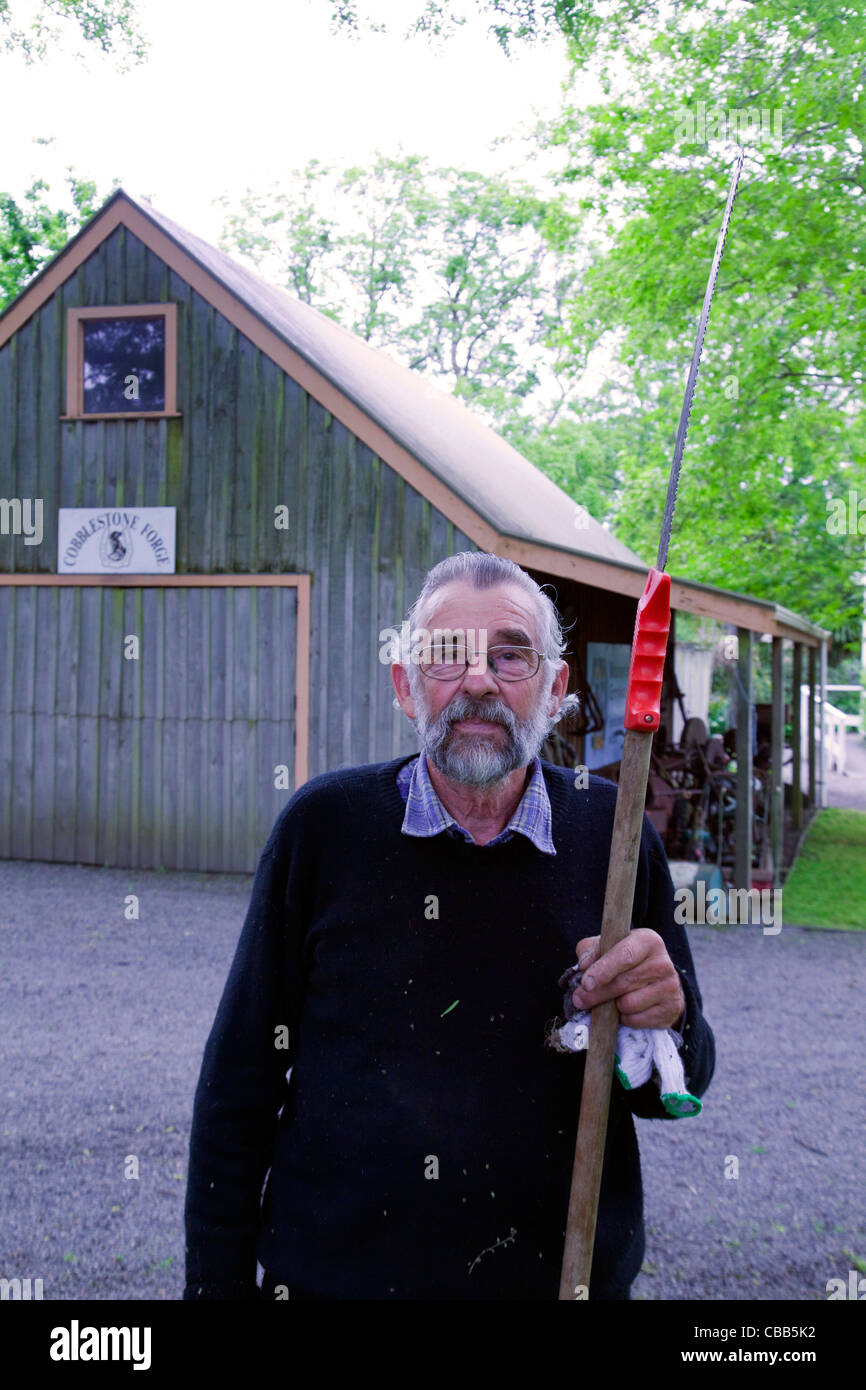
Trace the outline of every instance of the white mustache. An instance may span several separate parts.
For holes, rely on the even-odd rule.
[[[477,720],[496,723],[500,724],[512,733],[514,725],[498,710],[494,710],[489,707],[483,708],[473,708],[467,711],[461,703],[454,712],[443,711],[443,716],[447,716],[447,722],[449,727],[458,722]]]

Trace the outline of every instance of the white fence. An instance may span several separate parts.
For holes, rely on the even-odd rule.
[[[826,700],[823,709],[823,740],[827,770],[844,775],[846,768],[846,737],[849,727],[862,733],[862,718],[860,714],[848,715]],[[801,685],[801,726],[804,767],[808,756],[809,685]],[[859,686],[828,685],[824,688],[828,691],[861,691]],[[821,719],[821,694],[816,691],[816,721]],[[816,732],[820,738],[820,728]]]

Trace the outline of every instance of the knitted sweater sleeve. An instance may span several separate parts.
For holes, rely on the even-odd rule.
[[[298,846],[292,842],[292,801],[277,820],[259,861],[247,912],[223,994],[206,1045],[194,1100],[185,1213],[186,1245],[186,1283],[182,1299],[256,1299],[256,1247],[262,1187],[267,1173],[280,1109],[288,1094],[286,1074],[294,1055],[299,996],[299,952],[292,948],[300,937],[301,896],[292,881]]]
[[[655,828],[645,818],[634,903],[633,927],[648,928],[657,932],[664,940],[668,953],[679,976],[686,1002],[685,1020],[682,1029],[683,1043],[679,1050],[685,1074],[686,1089],[695,1096],[702,1096],[710,1084],[715,1066],[715,1045],[713,1033],[703,1014],[703,1004],[684,925],[675,920],[674,888],[662,843]],[[657,1079],[652,1078],[642,1086],[628,1093],[632,1113],[639,1117],[672,1119],[662,1104]]]

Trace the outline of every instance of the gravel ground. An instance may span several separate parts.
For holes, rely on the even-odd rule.
[[[644,1178],[647,1249],[643,1270],[632,1287],[632,1297],[641,1299],[826,1300],[828,1280],[856,1268],[852,1255],[866,1261],[866,1158],[863,1145],[864,1086],[860,1066],[866,1034],[862,997],[866,951],[866,933],[815,930],[785,925],[777,936],[764,936],[759,926],[691,927],[688,931],[706,1014],[716,1038],[717,1067],[699,1117],[670,1122],[636,1121]]]
[[[249,900],[250,877],[8,862],[0,863],[0,1102],[0,1277],[42,1278],[45,1299],[178,1299],[183,1287],[183,1202],[192,1100],[204,1045]],[[718,1065],[700,1117],[672,1122],[639,1121],[648,1233],[646,1263],[632,1290],[634,1299],[825,1299],[828,1278],[843,1277],[865,1256],[862,1056],[866,1055],[866,1017],[861,1003],[866,934],[815,931],[793,926],[766,937],[759,926],[688,929],[708,1017],[717,1037]],[[124,898],[139,895],[140,920],[125,919]],[[137,1162],[137,1180],[124,1174]]]

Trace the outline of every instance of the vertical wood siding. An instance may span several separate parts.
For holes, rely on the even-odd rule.
[[[0,853],[1,857],[138,866],[251,872],[288,793],[275,788],[275,767],[287,766],[289,786],[295,785],[293,699],[296,684],[297,594],[296,588],[145,588],[0,586],[0,623],[11,640],[0,686],[3,779],[0,788]],[[140,659],[124,658],[124,641],[131,633],[140,637]]]
[[[418,747],[411,725],[394,706],[389,667],[379,660],[381,629],[399,627],[429,567],[456,550],[478,548],[125,228],[120,226],[0,351],[0,492],[6,497],[43,499],[44,536],[40,546],[25,546],[23,537],[0,536],[0,572],[56,573],[58,507],[177,507],[177,572],[311,575],[310,776],[333,768],[387,759]],[[0,690],[16,694],[0,701],[0,750],[6,775],[0,788],[0,855],[124,864],[161,863],[200,868],[250,867],[251,844],[261,851],[272,821],[293,790],[256,793],[264,766],[293,761],[293,746],[283,747],[294,712],[294,677],[282,658],[294,660],[295,591],[225,591],[55,589],[11,591],[0,586],[0,639],[15,659],[0,672]],[[66,308],[151,301],[178,303],[178,420],[65,421]],[[122,633],[141,634],[140,662],[123,661]],[[269,684],[264,683],[265,653],[282,653]],[[274,508],[289,508],[289,530],[274,528]],[[241,826],[224,817],[228,805],[243,809]]]

